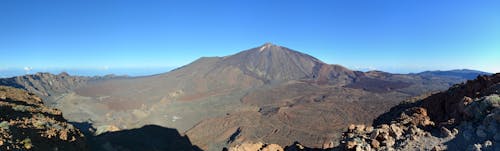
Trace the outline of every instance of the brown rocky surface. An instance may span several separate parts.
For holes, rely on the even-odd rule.
[[[43,105],[41,98],[22,90],[10,87],[0,86],[0,150],[86,150],[87,148],[85,138],[81,132],[66,121],[63,117],[61,111],[49,108]]]
[[[283,148],[280,146],[276,144],[264,144],[260,142],[256,142],[258,143],[245,143],[237,145],[234,147],[229,148],[228,151],[258,151],[283,151]]]
[[[445,122],[452,119],[456,122],[460,122],[464,117],[465,112],[464,111],[466,105],[470,102],[470,98],[477,98],[493,94],[498,94],[498,90],[494,90],[498,87],[500,80],[500,75],[497,74],[492,76],[479,76],[476,80],[468,81],[466,84],[456,85],[451,88],[445,93],[439,93],[423,100],[422,101],[422,107],[426,108],[431,111],[429,116],[435,121],[438,122]]]
[[[373,119],[384,111],[379,109],[397,104],[397,101],[387,101],[389,100],[398,100],[398,97],[404,98],[404,95],[393,94],[377,95],[370,92],[355,89],[330,87],[326,88],[315,84],[305,83],[294,83],[296,84],[269,90],[258,90],[262,92],[250,93],[241,100],[246,104],[262,106],[254,110],[231,113],[223,117],[217,118],[213,118],[202,121],[187,132],[193,142],[204,149],[211,150],[218,150],[213,148],[217,144],[236,144],[248,141],[253,141],[258,140],[264,142],[277,144],[283,146],[290,145],[296,140],[308,147],[319,148],[333,146],[337,145],[340,138],[339,134],[343,131],[345,126],[351,123],[361,123],[370,124]],[[209,128],[211,131],[204,131]],[[231,138],[232,134],[236,137]]]
[[[228,149],[224,148],[223,150],[232,151],[322,151],[325,149],[312,148],[308,148],[297,142],[293,143],[292,145],[286,146],[284,148],[277,144],[265,144],[261,142],[254,143],[248,142],[244,142]],[[330,148],[332,149],[327,149],[330,150],[338,150],[338,148]]]
[[[342,139],[339,146],[335,147],[331,146],[316,150],[353,150],[359,151],[382,150],[402,150],[406,151],[431,150],[435,151],[446,150],[480,150],[493,151],[500,150],[500,136],[498,133],[500,130],[500,74],[495,74],[490,76],[480,76],[475,79],[456,85],[445,91],[430,95],[424,95],[410,99],[394,107],[388,112],[376,119],[374,127],[361,124],[351,124],[347,126],[347,130],[342,134]],[[257,146],[258,150],[267,145],[262,143],[255,144],[244,142],[235,146],[236,150],[239,146],[250,145]],[[315,150],[315,149],[308,148],[296,143],[292,147],[297,150],[303,149],[310,150]],[[290,149],[290,146],[284,148],[285,151]],[[254,148],[246,150],[256,150]],[[458,106],[456,102],[461,103]]]
[[[376,121],[375,128],[372,132],[364,131],[354,130],[350,126],[343,136],[341,147],[348,150],[492,150],[500,150],[500,141],[498,133],[500,129],[500,99],[499,94],[500,74],[495,74],[490,76],[480,76],[465,83],[456,85],[445,91],[437,93],[423,99],[415,100],[401,104],[392,108],[391,111],[381,116]]]

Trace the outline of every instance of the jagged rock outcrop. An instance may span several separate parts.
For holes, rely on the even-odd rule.
[[[49,73],[38,73],[30,75],[20,76],[9,78],[4,79],[0,79],[0,85],[5,85],[27,90],[30,92],[35,94],[41,97],[45,97],[53,95],[55,93],[61,93],[68,92],[74,88],[84,85],[90,78],[90,77],[71,76],[64,72],[56,75]]]
[[[0,79],[0,85],[9,86],[26,90],[37,95],[38,96],[44,98],[57,94],[70,92],[74,89],[84,86],[90,81],[96,81],[101,80],[122,78],[126,78],[128,76],[118,76],[114,75],[98,76],[91,77],[83,76],[72,76],[65,72],[58,74],[53,74],[45,72],[39,72],[39,73],[9,78],[4,78]]]
[[[22,90],[10,87],[0,86],[0,150],[72,150],[76,151],[83,150],[87,150],[86,142],[83,134],[64,119],[61,111],[45,107],[43,104],[41,99],[35,95]]]
[[[446,122],[449,120],[454,120],[455,122],[459,122],[464,119],[464,109],[467,104],[474,99],[493,94],[498,94],[498,90],[500,79],[500,74],[496,74],[492,76],[480,76],[475,80],[469,81],[465,84],[455,85],[445,92],[439,93],[422,100],[422,107],[430,110],[429,115],[432,119],[438,122]]]
[[[341,147],[348,150],[500,150],[500,133],[500,95],[500,74],[496,74],[491,76],[480,76],[476,79],[452,87],[446,91],[432,95],[424,99],[404,103],[393,108],[390,112],[383,115],[376,120],[374,129],[365,128],[365,126],[355,125],[349,126],[348,130],[344,133]]]

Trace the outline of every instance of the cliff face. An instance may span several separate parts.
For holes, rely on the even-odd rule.
[[[65,72],[58,74],[54,74],[43,72],[38,73],[10,78],[4,78],[0,79],[0,85],[4,85],[26,90],[29,92],[33,93],[40,97],[45,98],[59,94],[71,92],[75,89],[86,85],[90,82],[102,80],[123,78],[127,78],[127,76],[117,76],[113,75],[99,76],[90,77],[86,76],[72,76]]]
[[[40,98],[31,93],[18,89],[10,87],[0,86],[0,150],[76,150],[87,150],[84,135],[65,120],[62,115],[61,111],[45,107]]]
[[[57,75],[52,74],[48,73],[37,73],[32,75],[28,75],[9,78],[4,79],[0,79],[0,85],[5,85],[14,87],[24,89],[41,97],[47,97],[52,95],[56,93],[63,93],[71,91],[74,88],[79,87],[87,83],[90,77],[71,76],[64,72]]]

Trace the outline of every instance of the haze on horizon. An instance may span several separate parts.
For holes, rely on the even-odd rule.
[[[434,1],[430,0],[418,1],[397,1],[393,0],[373,1],[350,0],[306,2],[302,1],[267,1],[263,0],[247,1],[169,1],[79,0],[71,1],[55,0],[49,1],[0,1],[0,53],[4,56],[0,61],[0,76],[6,72],[14,72],[22,74],[28,71],[70,71],[77,74],[90,75],[99,75],[111,73],[141,75],[165,72],[189,63],[202,56],[226,56],[270,42],[311,55],[329,64],[339,64],[355,70],[379,70],[397,73],[419,72],[427,70],[471,69],[489,72],[500,72],[500,10],[500,1],[485,1],[479,4],[472,1]]]

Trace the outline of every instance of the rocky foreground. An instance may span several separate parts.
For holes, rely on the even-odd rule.
[[[0,150],[42,150],[46,151],[53,150],[73,150],[71,151],[87,150],[87,147],[84,135],[77,129],[67,122],[63,117],[61,111],[45,107],[40,98],[23,90],[9,87],[0,86]]]
[[[394,107],[388,112],[382,115],[375,120],[373,126],[359,125],[352,124],[348,126],[347,131],[342,134],[342,139],[339,146],[324,144],[322,149],[307,148],[297,143],[283,148],[277,144],[249,143],[243,143],[229,148],[228,151],[273,150],[279,151],[282,150],[292,151],[297,150],[365,150],[369,151],[373,150],[377,151],[386,150],[432,150],[436,151],[443,150],[470,150],[477,151],[481,150],[492,151],[500,151],[500,74],[496,74],[491,76],[479,76],[477,79],[453,86],[449,90],[431,95],[422,99],[415,99],[403,102],[399,105]]]

